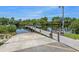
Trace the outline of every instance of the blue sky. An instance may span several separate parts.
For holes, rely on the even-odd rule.
[[[57,16],[61,16],[61,9],[57,7],[59,6],[0,6],[0,17],[15,17],[17,19],[21,19],[19,18],[24,19],[40,18],[46,16],[51,20],[52,17]],[[65,17],[74,17],[79,18],[79,7],[77,6],[65,6]]]

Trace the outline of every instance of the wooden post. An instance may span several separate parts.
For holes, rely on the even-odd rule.
[[[4,38],[2,39],[6,39],[6,35],[4,33]]]
[[[53,38],[52,34],[53,35],[52,31],[51,30],[50,35],[50,37]]]
[[[58,42],[60,42],[60,34],[59,30],[57,34],[58,36]]]
[[[52,32],[52,39],[53,37],[53,30]]]
[[[41,30],[40,28],[40,32],[41,34]]]

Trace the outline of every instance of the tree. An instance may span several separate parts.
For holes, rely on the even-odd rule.
[[[51,23],[52,26],[51,27],[56,30],[60,28],[61,26],[61,22],[60,17],[56,16],[58,17],[53,17]]]
[[[73,33],[79,34],[79,19],[76,19],[78,20],[73,21],[70,26],[69,26]]]
[[[31,24],[36,25],[37,22],[36,19],[32,19],[31,22]]]
[[[69,26],[71,23],[73,19],[69,17],[65,17],[64,20],[64,28],[68,31],[69,30]]]
[[[0,17],[0,25],[8,25],[9,21],[9,18],[2,17],[1,19]]]
[[[12,24],[16,24],[15,18],[13,17],[12,16],[9,20],[9,24],[11,25]]]
[[[48,21],[48,18],[47,17],[43,17],[42,19],[41,17],[39,21],[41,25],[47,25]]]

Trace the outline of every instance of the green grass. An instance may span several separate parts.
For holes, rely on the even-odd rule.
[[[73,34],[65,33],[64,36],[75,39],[79,39],[79,34]]]

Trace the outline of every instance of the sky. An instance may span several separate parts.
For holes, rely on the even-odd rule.
[[[0,6],[0,17],[9,17],[7,18],[15,17],[15,19],[23,19],[23,20],[27,19],[31,19],[38,18],[45,17],[45,16],[49,18],[47,19],[51,20],[52,17],[57,16],[61,16],[61,8],[60,8],[57,6]],[[65,6],[64,9],[65,17],[74,17],[79,18],[79,6]]]

